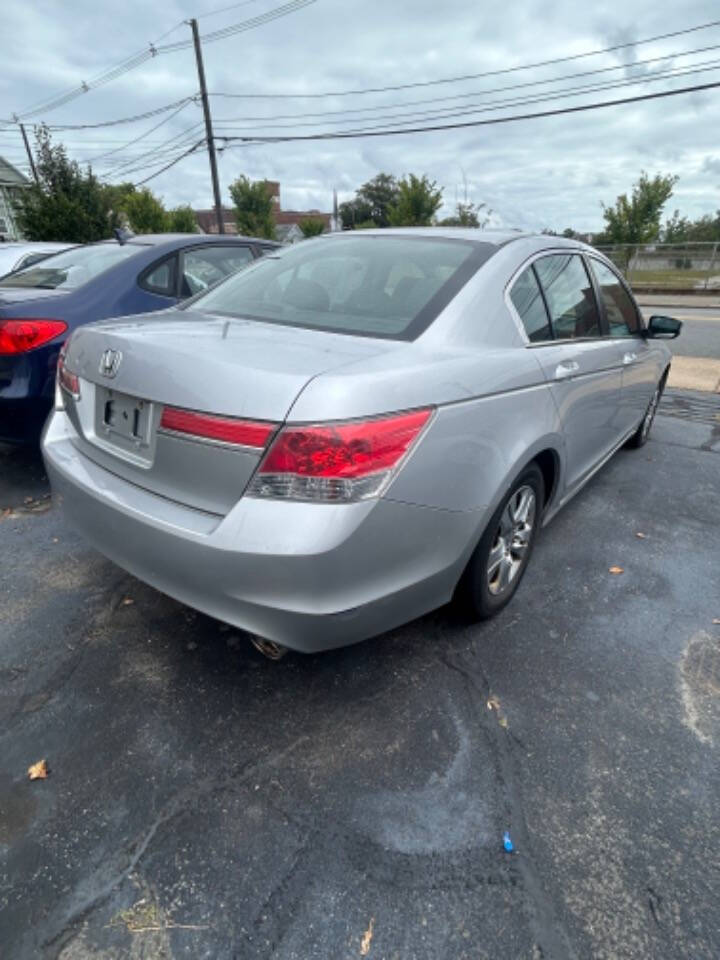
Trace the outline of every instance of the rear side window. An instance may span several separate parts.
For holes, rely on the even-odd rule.
[[[150,292],[170,297],[176,297],[177,281],[177,255],[175,254],[155,264],[142,274],[139,281],[139,285]]]
[[[251,249],[247,246],[222,246],[213,244],[205,247],[186,250],[183,257],[183,268],[181,282],[181,297],[188,297],[206,289],[237,270],[254,258]]]
[[[553,339],[547,312],[540,288],[532,267],[528,267],[517,279],[510,293],[511,300],[522,322],[529,340],[533,342],[540,342]]]
[[[601,299],[605,309],[609,326],[609,336],[614,337],[631,336],[639,332],[640,324],[638,313],[630,296],[615,273],[604,264],[591,257],[591,266],[596,278]]]
[[[601,335],[599,314],[593,288],[581,257],[577,255],[555,254],[535,260],[534,266],[548,305],[555,339],[595,338]]]

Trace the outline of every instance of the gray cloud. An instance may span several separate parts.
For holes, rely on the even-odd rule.
[[[641,169],[679,173],[681,178],[670,205],[692,216],[718,208],[716,132],[720,125],[720,95],[711,91],[588,113],[502,125],[389,138],[230,147],[220,154],[220,173],[224,191],[238,174],[281,180],[284,207],[330,209],[333,187],[343,200],[378,171],[426,173],[444,187],[446,208],[464,194],[462,167],[466,173],[470,200],[489,203],[503,222],[514,226],[598,229],[602,222],[601,205],[629,188]],[[551,5],[534,0],[492,6],[449,0],[440,6],[433,0],[321,0],[297,14],[204,48],[211,92],[264,93],[304,93],[401,84],[493,70],[589,51],[708,21],[717,16],[713,0],[692,0],[670,11],[653,0],[601,1],[590,8],[563,0]],[[190,36],[183,19],[198,14],[203,33],[277,6],[280,0],[258,0],[245,7],[203,19],[203,8],[226,5],[219,0],[171,0],[159,6],[132,0],[112,9],[89,0],[73,0],[62,7],[45,0],[31,6],[21,0],[6,0],[3,10],[4,34],[14,39],[0,78],[0,117],[75,86],[169,32],[166,43]],[[501,87],[656,57],[680,67],[689,61],[672,57],[680,51],[720,42],[720,28],[567,64],[461,83],[359,97],[330,97],[325,100],[212,100],[213,116],[257,129],[258,117],[370,108],[370,112],[355,115],[358,123],[373,125],[379,107],[471,92],[470,102],[508,98],[513,92],[492,92]],[[138,69],[44,117],[51,123],[92,123],[147,110],[195,92],[197,84],[191,49],[151,60]],[[170,204],[211,205],[207,157],[198,153],[149,183]],[[161,117],[132,125],[62,134],[72,156],[86,161],[143,133]],[[109,161],[154,150],[201,120],[200,109],[194,103],[141,142],[94,165],[100,177],[110,171]],[[720,78],[720,71],[588,95],[590,99],[605,99]],[[16,129],[0,130],[0,153],[13,162],[25,162]],[[595,77],[596,82],[658,72],[659,66],[637,67]],[[145,158],[145,168],[131,176],[139,180],[163,164],[162,153]],[[442,103],[391,111],[443,109]],[[562,105],[553,100],[535,110]]]

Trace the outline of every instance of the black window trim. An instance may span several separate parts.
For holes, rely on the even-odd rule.
[[[178,250],[167,252],[141,271],[137,278],[137,285],[144,291],[157,296],[163,296],[169,299],[173,298],[177,299],[178,281],[179,271],[177,270],[178,256]],[[174,293],[169,293],[147,283],[147,277],[166,262],[174,258],[176,262],[176,270],[174,280]]]
[[[600,342],[608,340],[607,336],[565,338],[555,338],[554,328],[542,285],[534,269],[535,261],[548,256],[563,255],[577,255],[583,260],[589,255],[584,249],[561,247],[544,249],[531,254],[514,272],[505,287],[504,296],[505,301],[510,310],[516,325],[524,341],[525,349],[540,349],[551,346],[578,343]],[[527,268],[532,268],[541,291],[553,339],[536,342],[530,341],[521,318],[511,299],[510,294],[518,278]],[[601,330],[605,329],[601,307],[597,294],[594,275],[585,262],[584,267],[590,281],[600,320]]]
[[[595,260],[606,266],[619,282],[628,295],[636,314],[638,330],[634,332],[631,331],[629,337],[613,337],[610,332],[610,327],[606,309],[600,290],[598,282],[590,262],[585,265],[591,277],[596,298],[602,313],[606,339],[619,339],[626,340],[630,337],[641,337],[644,326],[643,317],[635,298],[626,281],[611,262],[596,254],[590,253],[584,253],[585,259],[589,261]]]

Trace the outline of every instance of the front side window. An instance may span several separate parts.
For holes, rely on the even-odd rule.
[[[600,319],[593,288],[581,257],[575,254],[553,254],[536,260],[534,266],[547,302],[554,334],[556,339],[595,338],[601,336]]]
[[[79,247],[47,257],[38,264],[27,267],[2,279],[0,286],[48,289],[76,289],[116,264],[137,254],[146,247],[136,243],[122,245],[112,242],[103,242]]]
[[[496,246],[481,242],[429,237],[353,233],[302,243],[268,255],[195,301],[193,308],[255,320],[356,335],[411,340],[424,330],[495,250]]]
[[[591,258],[591,266],[596,278],[601,299],[605,308],[611,337],[625,337],[637,334],[640,328],[638,313],[630,296],[614,272],[597,259]]]
[[[188,250],[184,253],[181,286],[181,296],[188,297],[204,290],[231,274],[254,258],[249,246],[222,246],[213,244],[205,247]]]
[[[552,333],[546,308],[538,282],[532,267],[528,267],[516,280],[510,293],[510,297],[516,310],[520,317],[530,342],[540,342],[552,339]]]

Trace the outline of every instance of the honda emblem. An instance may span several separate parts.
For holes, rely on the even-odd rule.
[[[122,352],[109,348],[102,353],[99,366],[99,370],[100,374],[106,377],[111,378],[115,377],[120,365],[122,358]]]

